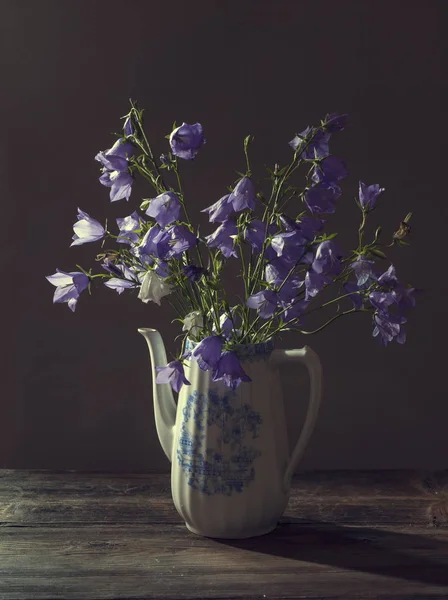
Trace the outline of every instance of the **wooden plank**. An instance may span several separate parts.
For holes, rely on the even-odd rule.
[[[282,525],[272,534],[251,540],[233,541],[218,541],[195,536],[179,525],[115,525],[84,527],[10,527],[0,533],[0,598],[11,600],[88,599],[149,598],[180,599],[207,598],[213,599],[234,598],[314,598],[350,599],[358,598],[423,599],[448,597],[448,529],[405,527],[382,528],[327,525]]]
[[[171,501],[169,474],[116,474],[34,471],[4,471],[0,472],[0,527],[11,525],[74,524],[88,526],[100,523],[109,524],[182,523]],[[359,472],[358,471],[304,473],[294,478],[288,507],[282,522],[286,523],[323,521],[327,522],[361,524],[419,524],[448,525],[448,477],[445,472],[433,474],[413,471]]]

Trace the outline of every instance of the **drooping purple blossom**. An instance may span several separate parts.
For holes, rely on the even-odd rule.
[[[385,188],[380,188],[379,184],[373,184],[368,186],[361,181],[359,183],[359,201],[361,206],[366,210],[370,210],[374,207],[378,197],[381,193],[385,191]]]
[[[309,269],[306,274],[305,279],[305,285],[306,291],[305,296],[305,300],[309,300],[317,295],[327,284],[331,283],[332,279],[324,273],[318,273],[312,269]]]
[[[265,241],[266,229],[267,228],[267,236],[272,235],[276,230],[275,224],[271,224],[266,228],[266,223],[258,219],[253,219],[247,226],[244,233],[244,237],[245,241],[249,243],[252,247],[253,251],[257,252],[261,252]]]
[[[73,226],[74,233],[72,240],[71,246],[82,245],[82,244],[101,240],[105,234],[105,228],[96,220],[91,217],[85,212],[78,208],[77,222]]]
[[[124,263],[116,263],[107,258],[103,261],[102,265],[105,270],[114,276],[104,282],[105,286],[116,291],[119,295],[126,289],[134,288],[139,286],[139,281],[136,273]]]
[[[398,279],[396,273],[395,267],[391,264],[387,270],[383,274],[379,276],[377,281],[379,285],[391,287],[395,287],[398,283]]]
[[[305,159],[325,158],[329,153],[329,142],[331,135],[330,133],[320,130],[316,130],[308,126],[305,130],[295,136],[289,143],[289,144],[295,151],[300,150],[303,146],[304,150],[300,153],[300,158]]]
[[[195,158],[199,149],[206,141],[203,135],[203,127],[199,122],[191,125],[184,122],[181,126],[175,129],[170,135],[169,141],[173,154],[178,157],[187,160],[191,160]]]
[[[103,152],[99,152],[94,158],[103,165],[103,173],[98,180],[105,186],[111,188],[110,195],[111,202],[117,201],[124,198],[128,201],[130,196],[133,182],[133,178],[129,170],[129,165],[128,160],[134,155],[134,148],[132,144],[124,140],[124,138],[119,138],[112,148]]]
[[[303,257],[307,249],[307,241],[299,229],[296,230],[280,233],[274,236],[271,241],[271,246],[276,253],[278,257],[282,257],[291,262],[299,262]]]
[[[390,342],[394,340],[401,344],[404,344],[406,340],[406,333],[401,326],[407,321],[403,316],[382,311],[377,311],[373,318],[374,324],[374,328],[372,333],[373,337],[378,337],[381,344],[385,346]]]
[[[165,227],[170,224],[179,219],[181,208],[181,203],[176,193],[168,191],[157,196],[156,198],[152,199],[145,214],[155,219],[158,224],[162,227]]]
[[[315,256],[312,264],[312,268],[317,274],[323,273],[329,275],[336,275],[340,273],[342,268],[340,258],[340,253],[334,241],[330,240],[322,241],[317,248]]]
[[[226,351],[222,353],[213,375],[213,381],[218,381],[223,380],[226,386],[234,390],[243,382],[250,382],[251,378],[247,375],[242,367],[240,362],[236,353],[232,351]]]
[[[136,210],[132,214],[127,216],[123,218],[117,218],[116,222],[119,229],[119,233],[117,241],[118,243],[133,244],[137,243],[139,241],[139,237],[136,231],[141,229],[142,221]]]
[[[246,300],[246,304],[249,308],[256,309],[259,316],[263,319],[267,319],[271,317],[276,312],[278,303],[278,298],[277,293],[268,289],[266,289],[254,294],[253,294]]]
[[[378,311],[383,312],[387,312],[389,307],[394,304],[395,300],[394,295],[390,292],[376,291],[372,291],[368,297],[370,302]]]
[[[224,340],[219,335],[213,335],[205,338],[195,347],[192,353],[192,357],[196,359],[199,367],[203,370],[216,370],[222,351]]]
[[[207,212],[209,216],[209,222],[219,222],[221,223],[227,220],[235,211],[232,203],[231,194],[227,194],[212,205],[205,209],[201,210],[201,212]]]
[[[53,298],[53,303],[67,303],[69,308],[73,312],[75,311],[78,299],[80,295],[89,285],[89,277],[81,272],[65,272],[56,268],[56,273],[45,278],[56,287]]]
[[[305,202],[310,211],[314,214],[319,214],[324,213],[331,214],[335,212],[336,207],[335,202],[340,196],[342,192],[341,188],[334,183],[330,183],[323,181],[321,181],[308,189],[305,193]]]
[[[169,383],[175,392],[179,392],[183,385],[190,385],[190,383],[185,376],[183,364],[178,360],[174,360],[163,367],[157,366],[156,369],[157,374],[156,379],[156,383],[161,384],[165,384]]]
[[[145,256],[155,256],[162,259],[166,257],[170,249],[170,242],[171,236],[168,230],[161,229],[158,225],[155,225],[147,231],[139,244],[136,248],[136,256],[141,259]]]
[[[165,231],[170,235],[169,243],[170,249],[167,255],[167,258],[178,257],[184,252],[196,246],[199,240],[188,228],[182,225],[174,225]]]
[[[256,208],[256,198],[254,186],[250,178],[244,176],[237,184],[229,196],[229,200],[232,204],[234,211],[239,212],[247,208],[253,210]]]
[[[320,163],[315,166],[312,176],[313,182],[318,183],[322,181],[333,183],[343,179],[348,176],[349,173],[343,160],[331,155],[322,160]]]
[[[373,270],[374,261],[368,259],[363,255],[359,255],[356,260],[352,263],[350,265],[356,276],[357,280],[357,285],[360,287],[368,283],[370,279],[375,277]]]
[[[324,220],[315,217],[301,216],[297,221],[284,214],[281,215],[279,220],[286,232],[295,231],[295,230],[300,231],[305,238],[309,241],[311,241],[315,238],[316,234],[322,230],[325,223]]]
[[[344,284],[343,288],[346,294],[349,294],[348,298],[352,301],[353,305],[356,310],[360,310],[363,305],[363,298],[360,292],[361,290],[355,282],[349,281]]]
[[[282,309],[286,309],[281,315],[281,316],[285,322],[291,320],[300,318],[304,315],[309,304],[309,300],[296,298],[294,298],[287,300],[283,300],[281,303]]]
[[[189,265],[185,265],[181,268],[186,276],[190,281],[195,282],[199,280],[204,273],[205,275],[206,269],[204,268],[196,265],[190,264]]]
[[[238,258],[237,250],[235,246],[234,236],[238,235],[238,229],[236,224],[233,220],[229,219],[221,224],[214,232],[205,238],[207,245],[211,248],[215,247],[219,248],[223,255],[227,258],[231,256]]]
[[[136,283],[128,280],[115,277],[112,277],[104,282],[105,286],[116,291],[119,295],[122,294],[125,289],[129,289],[137,287]]]

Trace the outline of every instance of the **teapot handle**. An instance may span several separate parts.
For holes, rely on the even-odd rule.
[[[312,434],[316,423],[322,397],[322,388],[323,380],[321,363],[317,354],[310,347],[306,346],[301,349],[287,350],[278,349],[273,351],[271,357],[272,362],[276,365],[294,362],[299,362],[304,364],[309,372],[310,380],[310,394],[307,413],[303,427],[289,460],[284,476],[283,481],[285,489],[289,489],[292,476],[299,461],[302,457]]]

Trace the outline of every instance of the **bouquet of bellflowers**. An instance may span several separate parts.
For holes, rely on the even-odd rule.
[[[234,390],[241,382],[250,381],[238,358],[239,345],[262,343],[285,331],[296,331],[304,335],[318,332],[340,317],[363,312],[372,320],[373,334],[384,346],[394,340],[402,344],[405,340],[406,310],[415,305],[415,289],[398,281],[393,265],[386,260],[386,249],[407,244],[404,239],[410,232],[409,213],[386,243],[380,243],[381,226],[367,242],[364,232],[367,219],[376,208],[378,199],[385,190],[377,184],[368,185],[360,181],[356,204],[360,212],[357,247],[344,252],[335,241],[336,233],[325,232],[326,218],[334,212],[341,195],[340,181],[349,174],[344,162],[330,153],[329,144],[332,135],[345,129],[347,115],[329,114],[316,126],[309,126],[290,141],[291,157],[289,164],[268,169],[269,195],[257,190],[252,177],[249,150],[253,138],[249,135],[244,141],[245,170],[221,198],[203,210],[215,230],[204,237],[190,219],[188,199],[182,189],[179,167],[181,162],[195,159],[205,142],[201,124],[175,126],[168,137],[170,150],[156,159],[144,128],[143,111],[131,100],[131,109],[124,119],[122,132],[111,148],[98,153],[95,158],[101,165],[100,183],[110,189],[110,201],[129,200],[135,178],[141,176],[152,187],[151,198],[143,200],[138,211],[116,220],[117,229],[113,232],[79,208],[71,246],[102,240],[101,252],[96,257],[104,272],[94,274],[77,265],[79,271],[65,272],[60,270],[46,279],[56,287],[53,302],[67,304],[74,312],[81,293],[99,279],[109,288],[119,293],[134,289],[140,300],[160,305],[163,297],[171,304],[182,324],[183,340],[179,355],[167,365],[157,367],[157,383],[170,383],[175,392],[188,383],[184,370],[184,360],[196,360],[201,369],[210,371],[214,381],[221,380]],[[229,297],[222,280],[222,271],[228,262],[239,260],[242,285],[238,303]],[[308,316],[324,308],[332,312],[314,331],[306,327]],[[300,169],[304,180],[302,184],[293,182]],[[115,242],[116,247],[104,249],[105,240]]]

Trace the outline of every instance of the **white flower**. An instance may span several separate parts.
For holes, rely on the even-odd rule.
[[[204,325],[202,314],[198,311],[193,311],[185,316],[183,322],[183,326],[182,331],[188,331],[189,335],[196,336],[203,327]]]
[[[173,289],[167,282],[154,271],[148,271],[145,275],[142,282],[138,296],[139,299],[146,303],[150,301],[157,303],[160,307],[161,303],[161,298],[171,293]]]

